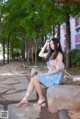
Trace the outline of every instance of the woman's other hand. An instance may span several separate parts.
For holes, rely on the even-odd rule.
[[[46,41],[45,45],[48,46],[49,46],[50,42],[50,40],[46,40]]]

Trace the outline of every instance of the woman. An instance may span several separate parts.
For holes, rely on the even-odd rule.
[[[54,38],[50,39],[52,40],[47,40],[40,52],[39,55],[41,57],[45,58],[47,62],[48,69],[49,69],[47,73],[35,76],[32,78],[31,78],[28,88],[24,97],[17,105],[17,107],[23,107],[28,105],[28,98],[34,89],[35,88],[38,94],[39,98],[37,103],[33,105],[36,106],[45,106],[45,98],[42,93],[41,83],[47,87],[51,87],[53,85],[57,85],[61,83],[62,77],[62,71],[60,70],[64,69],[63,58],[63,56],[60,43],[59,40],[60,39]],[[49,50],[48,53],[44,53],[45,49],[49,46]]]

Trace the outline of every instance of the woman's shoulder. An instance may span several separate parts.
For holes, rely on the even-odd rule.
[[[62,56],[64,55],[60,52],[58,52],[58,56]]]
[[[58,52],[57,59],[62,61],[63,59],[63,54],[60,52]]]

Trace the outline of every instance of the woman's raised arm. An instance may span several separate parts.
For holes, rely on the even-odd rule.
[[[42,48],[39,54],[39,58],[40,57],[46,58],[48,53],[44,53],[44,52],[46,48],[49,44],[49,41],[46,41],[46,42]]]

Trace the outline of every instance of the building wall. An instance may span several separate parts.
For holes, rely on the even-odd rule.
[[[65,34],[63,26],[64,25],[63,23],[60,27],[60,39],[63,52],[64,51],[66,46],[65,38]]]
[[[75,18],[74,18],[70,20],[70,24],[71,34],[71,49],[75,49]]]
[[[79,19],[73,18],[70,19],[70,23],[71,37],[71,49],[77,49],[75,48],[80,49],[80,17]],[[66,46],[66,24],[65,23],[61,25],[60,30],[60,38],[61,44],[63,51],[65,50]]]

